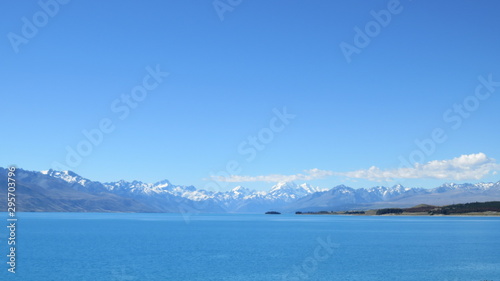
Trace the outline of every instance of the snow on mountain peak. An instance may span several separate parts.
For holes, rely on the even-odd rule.
[[[329,190],[326,188],[314,187],[306,183],[304,183],[300,185],[301,188],[308,191],[310,193],[326,191]]]
[[[83,186],[89,182],[91,181],[87,179],[86,179],[71,171],[57,171],[50,169],[51,170],[41,171],[42,174],[61,179],[69,183],[77,183]]]
[[[250,190],[244,187],[240,186],[236,186],[236,187],[230,190],[230,192],[232,192],[236,194],[240,194],[247,195],[252,192]]]
[[[163,187],[171,186],[173,184],[170,181],[165,179],[165,180],[160,181],[155,183],[154,185],[156,186]]]
[[[267,198],[280,198],[284,199],[288,201],[300,198],[320,190],[318,188],[314,188],[306,183],[298,185],[294,182],[279,182],[273,186],[267,194]]]
[[[297,184],[293,182],[279,182],[273,186],[269,192],[270,193],[271,193],[282,190],[293,190],[298,188]]]

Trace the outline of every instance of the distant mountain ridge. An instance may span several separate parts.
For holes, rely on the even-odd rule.
[[[500,199],[500,181],[496,183],[459,184],[449,183],[432,189],[416,188],[408,188],[398,185],[391,187],[387,187],[379,186],[366,189],[365,188],[355,189],[341,185],[324,192],[308,195],[287,206],[286,211],[317,211],[326,210],[330,211],[353,210],[365,210],[377,208],[402,207],[409,207],[421,204],[443,205],[459,203],[492,201]]]
[[[500,181],[496,183],[461,184],[446,184],[433,189],[409,188],[398,185],[391,187],[378,186],[367,189],[363,188],[355,189],[342,185],[327,189],[312,186],[306,183],[298,185],[292,182],[281,182],[271,187],[269,191],[256,191],[239,186],[227,191],[209,191],[190,186],[175,185],[167,180],[154,183],[120,181],[103,183],[86,179],[71,171],[60,171],[50,170],[39,172],[17,169],[16,176],[18,187],[18,206],[20,211],[113,212],[172,212],[261,213],[272,209],[286,212],[326,210],[330,211],[392,207],[408,207],[423,203],[440,205],[465,202],[500,200]],[[0,167],[0,180],[6,182],[7,170]],[[6,202],[0,201],[0,208],[5,209]]]

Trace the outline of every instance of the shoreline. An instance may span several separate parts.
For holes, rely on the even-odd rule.
[[[377,216],[381,217],[400,216],[405,217],[403,216],[411,217],[409,216],[436,217],[500,217],[500,212],[488,213],[489,214],[479,213],[469,213],[447,214],[437,214],[417,213],[413,213],[391,214],[386,214],[378,215],[374,213],[356,214],[348,214],[339,212],[327,213],[321,213],[309,213],[295,214],[298,215],[325,215],[348,216]]]

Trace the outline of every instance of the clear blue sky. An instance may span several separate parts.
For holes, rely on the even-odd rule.
[[[309,175],[305,170],[320,169],[326,175],[298,181],[329,188],[339,184],[355,187],[401,184],[408,186],[433,187],[445,182],[499,181],[495,159],[500,159],[500,86],[493,86],[490,95],[486,86],[479,89],[485,99],[473,99],[480,77],[500,82],[500,1],[400,1],[399,5],[391,1],[283,1],[245,0],[220,16],[211,1],[74,1],[49,7],[52,17],[35,1],[2,1],[1,32],[3,39],[0,44],[2,85],[0,166],[16,165],[29,170],[47,170],[57,162],[66,165],[67,147],[74,149],[86,139],[81,130],[97,129],[101,120],[108,120],[113,128],[77,165],[69,165],[72,170],[92,180],[111,181],[122,179],[152,182],[167,178],[174,183],[205,188],[212,173],[226,170],[227,163],[233,159],[240,169],[236,174],[247,179],[222,184],[222,190],[239,185],[256,189],[268,189],[273,183],[268,175]],[[393,172],[415,151],[422,152],[421,166],[435,159],[449,164],[462,155],[480,155],[478,162],[472,161],[472,177],[454,176],[456,166],[444,168],[446,175],[438,177],[413,171],[420,176],[402,177],[391,180],[363,176],[364,170],[374,166],[381,171]],[[142,86],[148,67],[170,73],[133,108],[119,100],[123,94],[129,95],[134,87]],[[373,28],[369,44],[361,45],[347,60],[340,46],[342,42],[355,47],[356,26],[363,30]],[[447,138],[425,155],[414,141],[430,138],[435,128],[440,128]],[[267,138],[275,112],[284,108],[295,117],[282,124],[276,120],[272,139]],[[388,10],[388,5],[394,10],[386,26],[374,24],[373,11]],[[257,150],[245,142],[249,136],[259,135],[269,141]],[[469,102],[464,117],[453,106]],[[113,105],[129,107],[129,114],[113,109]],[[25,27],[35,21],[41,26],[34,32]]]

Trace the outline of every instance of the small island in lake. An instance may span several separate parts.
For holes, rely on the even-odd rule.
[[[274,211],[269,211],[264,214],[282,214],[280,212]]]

